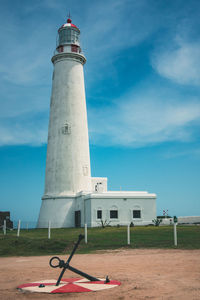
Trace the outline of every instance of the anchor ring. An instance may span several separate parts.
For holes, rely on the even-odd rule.
[[[49,265],[53,268],[61,267],[60,266],[61,261],[59,257],[55,256],[51,258],[49,262]],[[53,260],[56,261],[54,260],[58,261],[58,264],[53,264]]]

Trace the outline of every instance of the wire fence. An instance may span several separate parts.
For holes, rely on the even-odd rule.
[[[47,228],[37,228],[37,222],[31,221],[28,222],[19,220],[14,222],[14,228],[10,228],[2,227],[0,230],[0,256],[19,255],[44,255],[58,253],[67,253],[72,247],[77,236],[81,234],[85,236],[85,243],[83,242],[80,247],[80,253],[89,253],[93,251],[115,249],[126,247],[134,249],[145,248],[165,248],[188,249],[200,249],[200,225],[180,225],[158,226],[123,226],[89,227],[86,223],[83,227],[71,228],[54,228],[49,221]]]
[[[21,225],[21,229],[33,229],[37,228],[37,221],[22,221],[20,220]],[[18,224],[19,220],[14,220],[14,221],[10,223],[9,221],[9,223],[5,220],[4,219],[4,224],[0,225],[0,229],[3,229],[5,226],[5,221],[6,223],[6,229],[9,230],[14,230],[18,228]]]
[[[26,230],[30,229],[34,229],[37,228],[37,221],[23,221],[22,219],[21,224],[21,229],[28,229]],[[14,220],[13,223],[13,229],[17,229],[18,228],[18,224],[19,220]]]
[[[26,230],[26,231],[34,229],[38,229],[39,231],[39,228],[37,228],[37,222],[35,221],[28,221],[14,220],[13,223],[13,227],[5,225],[7,224],[6,220],[4,220],[4,224],[0,227],[3,231],[4,236],[5,235],[11,231],[16,231],[16,236],[19,237],[20,235],[20,231],[22,230]],[[46,228],[46,237],[48,237],[48,239],[51,239],[51,230],[56,228],[56,226],[54,226],[58,224],[53,223],[53,227],[51,221],[47,221],[49,222],[44,222],[43,227],[43,229]],[[177,223],[174,223],[173,226],[173,234],[174,246],[177,246],[178,244],[177,233]],[[127,245],[130,245],[131,243],[131,233],[130,235],[131,226],[129,225],[127,225],[126,235]],[[88,228],[87,224],[84,225],[84,230],[85,242],[87,245],[88,239]]]

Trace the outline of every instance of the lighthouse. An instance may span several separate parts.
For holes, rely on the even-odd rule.
[[[133,224],[136,225],[145,225],[152,224],[152,220],[156,218],[156,194],[151,194],[145,191],[107,191],[107,177],[91,177],[87,117],[85,93],[83,67],[86,62],[86,58],[82,53],[80,45],[80,29],[68,18],[66,23],[59,28],[56,48],[52,60],[53,65],[52,90],[50,106],[50,118],[49,122],[46,166],[45,183],[45,189],[40,210],[37,227],[42,228],[48,227],[50,223],[52,228],[71,227],[83,227],[85,223],[89,227],[95,227],[107,222],[112,226]],[[120,165],[118,173],[120,177]]]
[[[49,123],[45,183],[45,190],[39,217],[38,226],[41,227],[49,220],[54,221],[58,226],[62,225],[61,217],[64,209],[64,222],[70,223],[70,218],[67,218],[67,213],[70,209],[76,194],[82,191],[91,191],[91,182],[90,161],[88,131],[86,105],[84,79],[83,67],[86,61],[86,57],[82,54],[80,44],[80,31],[78,27],[72,23],[69,17],[66,23],[59,28],[56,49],[52,58],[52,62],[54,67],[52,81],[52,90],[50,108],[50,118]]]

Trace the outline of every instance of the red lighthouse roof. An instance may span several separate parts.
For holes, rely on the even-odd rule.
[[[72,21],[70,17],[67,19],[67,23],[63,24],[59,29],[59,30],[65,27],[73,27],[79,30],[79,29],[76,25],[72,24]]]

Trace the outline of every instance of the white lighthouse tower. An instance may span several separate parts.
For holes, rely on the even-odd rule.
[[[87,60],[81,52],[79,39],[80,31],[68,18],[66,23],[58,30],[58,37],[57,46],[52,61],[54,66],[51,99],[46,168],[45,188],[37,226],[41,228],[48,226],[49,220],[51,223],[51,227],[57,228],[64,227],[80,227],[86,224],[90,227],[99,226],[103,221],[107,221],[112,225],[126,225],[132,223],[136,225],[145,225],[152,224],[152,220],[156,218],[156,194],[151,194],[145,191],[107,191],[107,177],[101,177],[91,178],[88,132],[83,67]]]
[[[40,211],[38,223],[38,227],[46,227],[49,220],[54,224],[54,227],[70,226],[74,223],[72,210],[76,194],[82,191],[91,191],[91,179],[88,130],[84,82],[83,66],[87,60],[81,52],[79,37],[81,31],[72,23],[69,17],[67,23],[61,26],[58,31],[58,35],[57,46],[52,61],[54,67],[52,83],[52,91],[50,109],[50,117],[48,135],[47,157],[46,164],[45,190]]]

